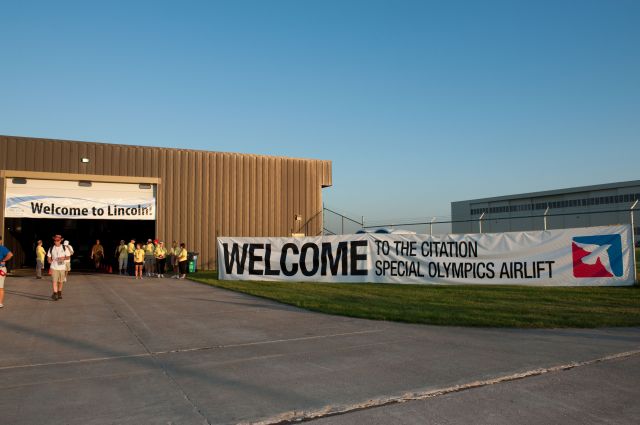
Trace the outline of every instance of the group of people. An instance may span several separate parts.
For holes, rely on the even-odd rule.
[[[163,241],[148,239],[146,245],[139,242],[132,238],[127,245],[123,239],[115,250],[116,257],[118,258],[118,268],[121,275],[127,275],[135,276],[136,279],[143,279],[143,270],[147,277],[153,277],[164,278],[165,271],[168,267],[167,266],[171,267],[174,273],[174,278],[185,279],[188,269],[188,253],[185,243],[178,244],[175,240],[170,248],[166,248]]]
[[[147,277],[153,277],[164,278],[167,261],[174,272],[174,278],[185,279],[188,269],[188,254],[185,243],[178,244],[175,240],[168,250],[162,241],[148,239],[147,244],[137,243],[134,238],[127,245],[122,239],[115,252],[118,262],[119,274],[133,276],[137,279],[142,279],[144,270]],[[42,240],[37,240],[36,253],[36,278],[41,279],[46,260],[50,266],[53,293],[51,298],[55,301],[62,299],[62,290],[71,270],[71,258],[74,254],[74,248],[58,234],[53,237],[53,244],[48,250],[44,249]],[[105,258],[104,249],[98,239],[91,249],[90,257],[93,261],[96,270],[100,270]],[[3,280],[2,267],[7,258],[0,263],[0,280]],[[2,305],[2,286],[0,286],[0,308]],[[0,244],[0,256],[3,251]]]
[[[38,240],[36,247],[36,276],[38,279],[42,278],[42,270],[44,270],[46,253],[43,244],[42,240]],[[100,271],[104,256],[104,249],[99,240],[96,241],[91,250],[90,258],[94,262],[95,270]],[[70,257],[74,254],[74,250],[69,241],[62,238],[63,243],[62,244],[69,253],[68,258],[65,262],[65,267],[67,274],[70,270],[71,261]],[[61,235],[57,235],[53,237],[55,247],[55,238]]]
[[[155,276],[163,278],[168,261],[175,274],[174,278],[185,279],[188,269],[188,252],[184,243],[173,242],[171,248],[166,248],[162,241],[148,239],[147,244],[137,243],[134,238],[127,245],[123,239],[116,250],[120,275],[128,274],[138,279],[142,279],[143,270],[148,277]],[[53,237],[53,244],[47,251],[43,246],[43,240],[37,240],[36,250],[36,278],[41,279],[46,260],[50,267],[50,273],[52,277],[52,288],[53,292],[51,298],[55,301],[61,300],[63,287],[71,270],[71,258],[75,252],[69,241],[65,241],[59,233]],[[12,252],[3,245],[0,235],[0,308],[4,308],[4,283],[7,272],[6,264],[13,256]],[[104,251],[98,239],[91,251],[91,258],[98,270],[104,259]]]

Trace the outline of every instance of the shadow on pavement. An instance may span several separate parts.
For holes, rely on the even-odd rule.
[[[43,329],[36,329],[18,324],[1,321],[0,327],[10,332],[33,336],[60,345],[70,346],[76,349],[96,354],[96,361],[124,361],[134,365],[155,369],[168,375],[171,381],[184,378],[197,380],[214,387],[225,387],[232,391],[239,391],[261,397],[277,399],[283,398],[293,400],[295,404],[305,405],[317,401],[303,396],[299,392],[291,391],[280,391],[270,387],[265,387],[249,384],[245,381],[234,381],[215,374],[213,370],[195,369],[178,365],[179,360],[175,360],[175,356],[181,354],[177,352],[171,353],[174,359],[170,364],[161,360],[157,353],[150,352],[145,346],[141,347],[145,352],[135,353],[118,351],[105,346],[101,346],[82,340],[63,335],[53,334]],[[11,369],[29,367],[29,365],[8,365],[0,368],[1,373]],[[51,362],[31,367],[46,367],[57,362]],[[91,359],[85,359],[82,367],[86,367],[86,361]],[[188,391],[182,389],[179,383],[180,391]],[[30,297],[39,300],[42,298]],[[137,338],[134,333],[133,338]],[[62,363],[70,364],[66,361]]]

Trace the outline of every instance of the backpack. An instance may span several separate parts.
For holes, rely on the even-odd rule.
[[[64,252],[66,255],[64,256],[70,256],[74,254],[73,250],[70,245],[67,246],[61,245],[63,248]],[[52,257],[52,249],[55,245],[48,248],[47,255],[48,257]]]

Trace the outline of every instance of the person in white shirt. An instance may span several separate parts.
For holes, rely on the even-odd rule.
[[[70,262],[71,264],[71,256],[74,255],[74,250],[69,241],[68,240],[64,240],[63,245],[68,251],[69,256],[67,260],[65,260],[65,276],[63,282],[63,283],[67,283],[67,279],[71,269]],[[62,286],[61,286],[57,289],[59,289],[60,295],[62,291]]]
[[[62,236],[58,234],[53,237],[54,245],[49,250],[47,254],[47,259],[51,269],[53,291],[52,298],[55,301],[62,299],[62,285],[63,285],[66,272],[65,260],[67,260],[70,256],[69,250],[64,246],[62,244]]]

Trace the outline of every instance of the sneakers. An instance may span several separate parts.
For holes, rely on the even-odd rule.
[[[62,291],[58,291],[57,294],[59,300],[63,299],[62,298]]]
[[[2,304],[0,304],[0,308],[3,308],[5,306]]]
[[[58,299],[58,297],[57,292],[54,292],[51,297],[53,301],[57,301]]]

